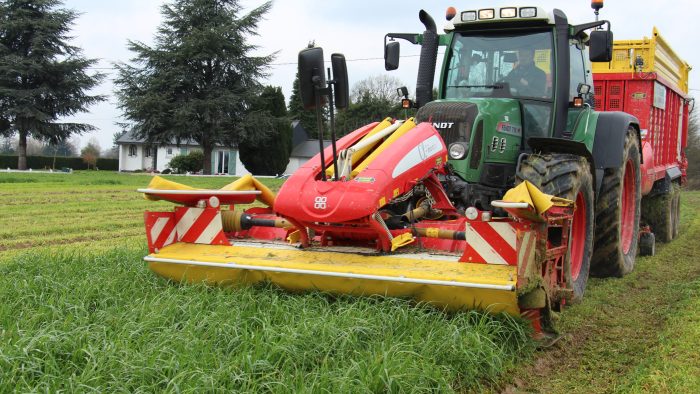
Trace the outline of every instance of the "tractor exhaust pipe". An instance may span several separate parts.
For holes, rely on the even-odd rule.
[[[422,34],[422,39],[418,73],[416,87],[416,106],[419,108],[433,100],[432,93],[437,57],[439,38],[437,32],[436,25],[432,17],[426,11],[422,10],[419,13],[419,19],[424,25],[426,29]]]

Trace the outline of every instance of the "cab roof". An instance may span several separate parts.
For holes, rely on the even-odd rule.
[[[511,6],[503,7],[492,7],[477,9],[458,11],[453,19],[449,21],[445,27],[445,31],[449,32],[457,29],[461,30],[471,25],[477,25],[482,26],[488,24],[512,24],[522,22],[548,24],[554,24],[554,17],[542,7],[526,6],[521,7]]]

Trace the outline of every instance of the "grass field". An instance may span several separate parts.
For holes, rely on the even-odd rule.
[[[0,319],[0,392],[13,391],[166,391],[381,392],[476,390],[497,382],[503,369],[513,368],[520,358],[534,351],[523,322],[504,316],[494,317],[476,312],[446,315],[432,308],[395,299],[335,297],[319,294],[290,295],[272,288],[224,289],[175,285],[153,275],[140,259],[146,254],[142,211],[161,205],[170,209],[170,204],[147,202],[134,190],[149,183],[146,176],[110,174],[80,173],[68,175],[0,174]],[[221,187],[230,178],[171,178],[199,187]],[[276,189],[281,181],[265,180]]]
[[[175,285],[153,275],[140,259],[146,254],[142,210],[171,207],[168,203],[144,201],[134,190],[147,184],[149,176],[106,173],[82,172],[71,174],[0,174],[0,392],[20,391],[176,392],[213,391],[279,392],[449,392],[453,391],[606,392],[688,392],[700,386],[700,366],[696,356],[700,343],[700,214],[700,192],[684,192],[681,239],[658,248],[656,257],[639,258],[635,272],[622,279],[591,279],[584,302],[563,312],[559,324],[565,337],[549,350],[536,352],[523,321],[473,312],[447,315],[426,306],[395,299],[338,297],[315,293],[292,295],[270,287],[230,289]],[[171,177],[177,181],[200,187],[222,187],[230,178]],[[280,180],[265,180],[274,190],[280,186]]]
[[[590,279],[584,302],[566,310],[558,324],[565,337],[553,348],[537,354],[531,361],[521,364],[515,373],[503,378],[513,386],[527,392],[566,393],[606,393],[610,392],[653,393],[697,393],[700,386],[700,362],[697,357],[700,343],[700,192],[683,192],[680,237],[669,244],[657,244],[657,254],[653,257],[638,257],[634,271],[623,278]]]

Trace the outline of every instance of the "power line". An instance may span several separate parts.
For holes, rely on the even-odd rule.
[[[384,60],[384,57],[369,57],[367,58],[346,59],[346,62],[356,62],[367,61]],[[299,64],[296,62],[282,62],[280,63],[270,63],[269,66],[278,66],[295,65]],[[95,70],[116,70],[116,67],[88,67],[88,69]],[[400,56],[401,58],[405,58],[420,57],[419,53],[414,55],[406,55]],[[331,60],[326,60],[325,63],[331,63]]]

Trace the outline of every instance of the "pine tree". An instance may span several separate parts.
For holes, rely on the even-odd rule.
[[[283,173],[288,163],[292,148],[292,134],[291,121],[287,115],[287,110],[285,106],[285,98],[280,87],[267,86],[263,90],[258,100],[254,103],[253,110],[258,116],[270,119],[272,123],[272,132],[263,140],[256,143],[244,139],[239,144],[240,159],[248,171],[257,175],[278,175]]]
[[[97,60],[82,58],[80,49],[68,44],[70,27],[77,14],[73,11],[59,8],[62,3],[57,0],[5,0],[0,3],[0,135],[8,136],[19,135],[18,154],[18,169],[26,170],[27,139],[31,137],[56,144],[67,139],[72,135],[95,129],[89,124],[59,122],[59,118],[86,111],[89,106],[105,99],[98,95],[91,96],[84,93],[98,84],[104,76],[98,73],[89,76],[85,71],[95,64]]]
[[[66,139],[59,142],[55,144],[49,143],[44,144],[42,152],[42,155],[47,156],[72,157],[77,156],[77,149],[70,140]]]
[[[164,21],[158,30],[152,47],[139,42],[129,41],[128,48],[136,54],[132,65],[118,64],[117,93],[121,109],[130,123],[134,134],[153,143],[178,143],[191,139],[200,144],[204,154],[204,172],[209,175],[212,150],[216,144],[232,146],[243,140],[258,141],[264,139],[270,128],[269,120],[250,113],[251,104],[262,90],[258,80],[266,75],[265,71],[274,56],[251,56],[257,47],[248,43],[248,36],[256,35],[257,26],[271,6],[269,1],[242,16],[239,0],[177,0],[161,7]]]
[[[289,114],[292,120],[299,120],[302,126],[306,131],[309,138],[314,139],[318,139],[318,131],[316,110],[304,110],[301,99],[299,83],[299,76],[297,72],[293,85],[292,92],[290,97],[289,108]],[[326,123],[327,119],[326,111],[324,111],[324,124]],[[328,134],[326,129],[324,134]]]

